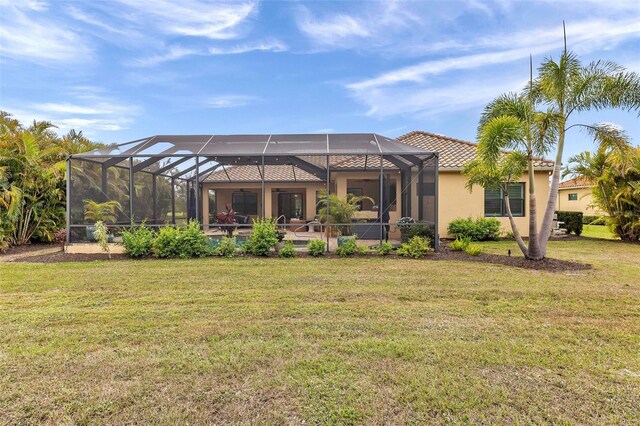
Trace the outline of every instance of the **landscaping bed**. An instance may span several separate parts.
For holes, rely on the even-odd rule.
[[[482,253],[477,256],[471,256],[463,252],[452,251],[443,243],[439,252],[428,255],[420,260],[431,261],[455,261],[488,263],[542,271],[557,272],[573,271],[591,269],[591,265],[583,263],[550,258],[539,261],[529,261],[522,257],[519,252],[514,251],[512,256],[487,253]],[[71,254],[60,251],[59,252],[21,257],[11,261],[16,262],[47,263],[70,262],[87,262],[110,259],[107,254]],[[353,258],[391,260],[405,257],[398,256],[395,252],[387,256],[380,256],[373,253],[355,256]],[[140,259],[132,259],[123,254],[111,254],[111,260],[160,260],[153,257],[147,257]],[[334,253],[329,253],[319,258],[341,260],[339,256]],[[299,251],[297,257],[308,258],[313,257],[305,251]],[[247,254],[237,256],[243,258],[262,258]],[[271,258],[275,261],[279,261],[274,252]],[[37,248],[48,247],[45,245],[38,245]]]

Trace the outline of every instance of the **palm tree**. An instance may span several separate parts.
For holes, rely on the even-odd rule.
[[[529,182],[529,247],[519,238],[518,243],[525,256],[531,259],[542,259],[546,254],[546,247],[551,231],[560,178],[566,131],[575,128],[584,128],[598,141],[624,141],[624,134],[611,125],[570,123],[570,119],[574,113],[609,108],[618,108],[631,111],[640,111],[640,76],[636,73],[627,71],[622,67],[610,61],[595,61],[584,67],[575,54],[567,51],[565,35],[565,48],[557,62],[547,57],[539,67],[536,79],[531,78],[529,85],[521,95],[503,95],[488,105],[480,121],[478,136],[478,160],[467,167],[467,172],[475,174],[488,173],[485,177],[475,175],[475,184],[495,185],[498,180],[503,185],[510,179],[517,179],[513,174],[500,174],[500,149],[515,149],[526,157]],[[555,147],[556,153],[550,189],[540,229],[536,229],[537,211],[533,178],[535,170],[534,163],[535,157],[550,153]],[[545,112],[537,111],[536,107],[545,107]],[[513,228],[516,223],[510,218]]]
[[[329,222],[335,224],[341,224],[337,226],[338,233],[342,236],[351,235],[351,227],[345,224],[351,223],[353,216],[359,209],[359,204],[366,200],[374,203],[373,198],[366,196],[355,196],[349,193],[345,197],[341,198],[334,194],[328,194],[326,189],[319,194],[319,216],[321,223]]]

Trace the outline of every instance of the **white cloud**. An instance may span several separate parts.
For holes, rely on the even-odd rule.
[[[243,106],[255,103],[260,102],[260,99],[256,97],[247,95],[242,95],[233,94],[229,95],[221,95],[209,97],[205,102],[205,106],[209,108],[231,108]]]
[[[190,56],[207,56],[228,55],[241,54],[256,51],[282,52],[287,50],[288,48],[285,44],[278,40],[269,40],[242,44],[226,47],[192,48],[175,45],[170,47],[163,53],[133,60],[129,65],[140,67],[145,67],[154,66],[165,62],[177,60]]]
[[[0,28],[0,55],[5,57],[28,60],[40,64],[67,63],[84,61],[92,56],[92,50],[81,36],[72,30],[40,14],[41,12],[46,10],[46,4],[41,2],[17,3],[6,3],[0,4],[0,12],[3,16]]]
[[[22,122],[30,122],[35,119],[50,121],[57,126],[61,133],[72,129],[81,130],[88,135],[94,135],[100,131],[117,131],[127,129],[133,122],[135,117],[142,113],[142,108],[132,104],[122,103],[106,95],[102,89],[90,86],[69,87],[65,92],[65,98],[71,100],[62,102],[50,102],[36,103],[20,106],[18,101],[14,107],[7,108]]]
[[[313,18],[307,8],[302,7],[297,17],[296,22],[299,29],[316,43],[323,45],[338,45],[344,43],[345,39],[355,38],[366,38],[370,36],[369,30],[361,19],[345,14],[338,14],[322,20]]]
[[[131,12],[130,21],[147,26],[153,26],[162,33],[182,36],[203,37],[218,40],[223,40],[235,38],[239,35],[239,26],[249,18],[257,9],[255,2],[211,2],[192,0],[183,0],[179,2],[171,0],[157,0],[151,3],[145,0],[118,0],[124,9]],[[119,15],[121,11],[113,15]]]

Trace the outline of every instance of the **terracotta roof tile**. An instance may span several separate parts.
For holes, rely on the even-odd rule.
[[[559,186],[560,189],[567,188],[586,187],[591,186],[591,184],[587,178],[583,177],[578,177],[560,183]]]
[[[400,142],[421,148],[430,151],[439,152],[439,168],[446,170],[459,170],[467,162],[475,158],[476,144],[461,140],[422,131],[414,131],[395,138]],[[546,169],[553,169],[553,161],[545,159],[537,159],[534,163],[535,167]]]
[[[222,169],[217,170],[206,178],[205,181],[210,182],[257,182],[261,181],[261,171],[259,166],[229,166]],[[321,181],[321,179],[299,168],[288,165],[269,165],[265,167],[265,181],[269,182],[298,181],[306,181],[310,182]]]

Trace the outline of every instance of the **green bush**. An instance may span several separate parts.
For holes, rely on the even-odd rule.
[[[557,211],[556,213],[558,222],[565,222],[560,226],[565,229],[566,229],[568,233],[573,233],[578,236],[581,235],[583,228],[583,212]]]
[[[178,255],[182,258],[204,257],[209,254],[208,239],[206,235],[201,231],[199,222],[195,220],[191,220],[185,228],[180,229]]]
[[[356,250],[358,255],[365,255],[369,253],[370,251],[369,247],[365,245],[356,245]]]
[[[500,222],[495,218],[486,218],[480,217],[475,220],[469,217],[470,218],[457,218],[450,222],[448,226],[448,234],[456,238],[461,238],[468,237],[475,241],[498,240],[500,233]]]
[[[431,246],[431,242],[428,238],[419,236],[414,236],[407,243],[403,243],[401,247],[397,251],[398,255],[405,256],[415,258],[420,258],[425,256],[426,254],[434,251]]]
[[[470,244],[463,250],[468,254],[473,256],[477,256],[482,252],[482,248],[477,244]]]
[[[218,247],[215,252],[217,255],[231,258],[235,256],[236,248],[236,241],[234,237],[226,237],[226,236],[221,239]]]
[[[279,251],[278,256],[281,258],[292,258],[297,256],[297,251],[296,251],[294,243],[291,241],[287,241],[286,243],[285,241],[283,248]]]
[[[415,222],[406,222],[401,225],[397,225],[401,233],[401,243],[405,243],[415,236],[427,237],[431,241],[433,241],[435,236],[434,229],[433,225],[423,223],[414,221]]]
[[[158,232],[152,246],[156,257],[161,258],[174,258],[179,257],[180,251],[180,230],[173,226],[163,226]]]
[[[356,253],[358,249],[355,238],[351,238],[346,240],[343,244],[336,249],[336,254],[341,257],[347,257],[351,256]]]
[[[247,241],[247,251],[252,254],[258,256],[269,256],[272,248],[275,247],[278,242],[278,232],[275,220],[271,219],[258,219],[253,221],[253,228],[251,236]]]
[[[606,217],[587,215],[583,215],[582,219],[583,225],[602,225],[602,226],[606,225]]]
[[[122,244],[124,247],[126,256],[137,258],[140,257],[145,257],[151,254],[155,234],[153,230],[149,228],[143,223],[140,227],[132,227],[128,230],[124,230],[122,233]]]
[[[321,256],[325,256],[324,255],[326,251],[326,243],[324,240],[318,239],[313,239],[315,240],[310,240],[307,244],[307,248],[309,252],[309,254],[315,257]]]
[[[110,247],[108,242],[108,238],[109,232],[106,224],[102,221],[97,221],[95,224],[95,230],[93,234],[94,239],[100,246],[103,252],[106,252],[111,259]]]
[[[388,255],[393,252],[393,247],[391,243],[385,242],[382,243],[382,244],[378,246],[376,250],[378,255],[384,256]]]
[[[450,244],[450,249],[453,251],[465,251],[471,242],[471,238],[467,237],[461,238],[459,237]]]

